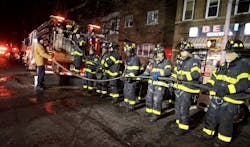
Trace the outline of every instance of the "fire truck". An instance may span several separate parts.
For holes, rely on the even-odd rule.
[[[71,40],[73,32],[67,30],[66,25],[70,24],[74,24],[76,25],[74,21],[63,18],[64,17],[50,15],[50,20],[45,22],[38,27],[29,34],[29,37],[24,40],[23,51],[23,60],[28,70],[35,70],[34,49],[34,44],[37,43],[37,37],[41,38],[44,42],[44,46],[46,50],[49,54],[53,54],[55,59],[59,64],[63,66],[63,68],[59,66],[50,60],[47,60],[46,67],[46,74],[55,74],[71,76],[74,71],[73,55],[72,54],[76,45],[72,39]],[[98,55],[100,52],[100,37],[93,32],[100,30],[100,26],[89,24],[88,27],[88,32],[80,34],[87,40],[86,50],[90,45],[94,46]],[[80,74],[83,75],[84,69],[82,66]]]

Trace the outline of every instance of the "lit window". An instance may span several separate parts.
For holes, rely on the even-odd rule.
[[[194,10],[195,0],[185,0],[184,3],[183,19],[184,20],[192,20],[193,18],[193,14]]]
[[[236,3],[235,10],[235,14],[250,13],[250,0],[237,0]]]
[[[111,31],[110,29],[110,34],[119,34],[119,27],[120,19],[116,18],[117,19],[113,19],[110,21]]]
[[[153,25],[158,24],[158,20],[159,12],[158,10],[153,10],[155,11],[148,11],[147,16],[147,24],[149,25]]]
[[[133,21],[133,15],[127,15],[129,16],[125,16],[125,26],[124,24],[125,28],[129,27],[133,27],[134,22]]]
[[[191,27],[189,30],[189,37],[198,37],[198,27]]]
[[[246,35],[250,35],[250,23],[246,23],[245,25],[244,34]]]
[[[206,18],[217,17],[219,12],[220,0],[208,0],[207,3],[206,14]]]
[[[141,45],[138,45],[137,48],[137,55],[141,57],[147,57],[151,54],[149,53],[152,53],[154,46],[154,45],[149,43],[145,43]]]

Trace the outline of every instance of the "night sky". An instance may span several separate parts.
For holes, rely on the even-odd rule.
[[[123,0],[0,0],[0,42],[7,42],[20,43],[23,38],[26,37],[33,30],[45,21],[48,20],[50,15],[63,15],[61,16],[69,15],[69,13],[64,13],[68,10],[86,2],[86,7],[82,8],[73,13],[87,14],[82,16],[88,18],[103,15],[105,11],[112,11],[113,7]],[[71,13],[71,19],[77,16]]]
[[[34,29],[44,22],[48,20],[50,15],[62,15],[63,17],[65,10],[66,10],[82,2],[84,0],[1,0],[0,3],[0,42],[7,42],[20,43],[21,40],[25,37]]]

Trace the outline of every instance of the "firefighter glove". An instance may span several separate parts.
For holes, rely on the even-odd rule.
[[[181,81],[184,80],[184,76],[181,74],[177,74],[177,79]]]
[[[228,94],[227,90],[228,92],[227,88],[223,88],[219,89],[216,89],[215,91],[217,96],[221,98]]]
[[[139,76],[141,81],[143,81],[143,79],[144,79],[146,75],[144,74],[142,74]]]
[[[126,78],[126,79],[128,83],[132,83],[132,78]]]
[[[152,77],[153,80],[157,80],[160,74],[160,72],[155,72]]]

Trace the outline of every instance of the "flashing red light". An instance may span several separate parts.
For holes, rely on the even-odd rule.
[[[0,46],[0,55],[2,55],[6,54],[8,49],[6,48],[8,47]]]
[[[97,25],[95,25],[89,24],[90,29],[101,29],[101,27]]]
[[[61,22],[65,20],[65,18],[64,17],[51,15],[50,17],[53,18],[57,19],[60,23]]]

